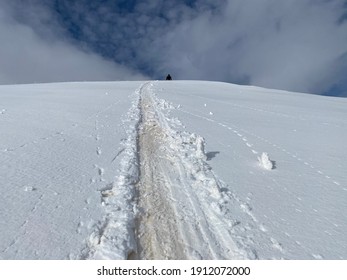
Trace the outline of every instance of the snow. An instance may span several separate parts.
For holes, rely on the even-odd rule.
[[[258,160],[260,164],[260,166],[261,166],[267,170],[271,170],[275,168],[275,162],[270,160],[270,159],[267,153],[263,152],[261,156],[259,158],[258,156]]]
[[[261,259],[347,259],[347,220],[344,215],[347,209],[346,149],[347,131],[347,99],[320,96],[214,82],[184,81],[155,81],[151,82],[95,82],[0,86],[0,150],[1,156],[0,259]]]

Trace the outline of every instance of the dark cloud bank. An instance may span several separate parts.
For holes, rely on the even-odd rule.
[[[76,80],[114,80],[154,78],[160,79],[169,72],[177,79],[193,79],[216,80],[313,93],[347,96],[347,81],[344,74],[347,70],[347,5],[345,0],[195,0],[168,1],[160,0],[128,1],[102,0],[98,1],[86,0],[0,0],[0,34],[1,38],[0,57],[0,83]]]

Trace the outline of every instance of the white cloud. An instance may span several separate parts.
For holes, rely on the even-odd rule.
[[[293,0],[289,1],[267,0],[197,0],[193,6],[184,5],[184,1],[148,0],[138,0],[130,13],[119,10],[112,0],[102,2],[92,1],[81,1],[73,2],[66,0],[57,1],[69,18],[68,22],[79,28],[80,42],[64,41],[69,34],[57,20],[57,11],[50,0],[30,0],[30,4],[23,6],[22,1],[14,0],[10,2],[16,15],[25,17],[26,26],[0,18],[0,34],[8,47],[0,47],[0,59],[6,61],[0,65],[0,82],[7,80],[15,81],[48,80],[58,77],[62,80],[91,79],[135,79],[143,77],[128,69],[138,69],[152,74],[154,78],[164,78],[167,73],[171,73],[174,79],[195,79],[216,80],[257,85],[266,87],[317,93],[323,93],[335,85],[346,87],[347,83],[343,74],[347,68],[347,20],[339,21],[346,13],[345,0]],[[108,56],[108,61],[98,56],[96,51]],[[81,46],[94,51],[94,54],[82,51]],[[110,63],[110,57],[122,64]],[[6,0],[0,0],[0,7],[5,5]],[[22,67],[15,67],[18,63]]]
[[[81,50],[72,44],[59,37],[54,39],[49,35],[45,38],[39,35],[30,27],[17,22],[1,9],[0,4],[0,36],[1,40],[0,53],[0,84],[67,81],[94,80],[132,80],[143,79],[144,76],[128,69],[128,68],[106,60],[95,54]]]
[[[184,20],[179,24],[171,27],[167,35],[158,39],[156,43],[158,47],[162,45],[166,46],[159,65],[160,70],[172,68],[177,78],[213,79],[231,81],[246,81],[256,85],[300,91],[317,92],[322,92],[328,88],[335,82],[336,76],[330,74],[337,70],[339,58],[347,52],[347,23],[338,24],[338,19],[342,16],[344,0],[325,1],[295,0],[291,1],[261,0],[254,1],[246,0],[233,0],[226,3],[219,13],[210,13],[206,11],[193,18]]]

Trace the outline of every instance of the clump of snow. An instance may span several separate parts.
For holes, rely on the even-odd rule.
[[[274,166],[274,161],[271,161],[267,153],[263,152],[261,156],[257,158],[259,159],[258,160],[261,166],[265,169],[270,170],[274,169],[275,165]]]
[[[25,186],[24,189],[24,191],[29,192],[34,191],[37,189],[35,187],[31,186]]]
[[[163,99],[159,99],[157,100],[156,100],[158,104],[156,104],[162,108],[162,109],[166,110],[175,109],[175,107],[169,102]],[[152,83],[151,86],[153,85]]]
[[[199,135],[197,135],[194,133],[193,132],[190,136],[190,141],[189,141],[195,149],[195,157],[200,159],[205,160],[207,159],[205,152],[205,142],[204,138]]]

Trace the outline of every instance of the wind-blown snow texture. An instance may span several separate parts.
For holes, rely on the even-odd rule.
[[[221,83],[183,81],[157,82],[67,83],[0,87],[0,151],[1,155],[0,253],[0,259],[124,259],[129,258],[248,259],[347,259],[347,180],[346,176],[347,100],[343,99],[295,93]]]

